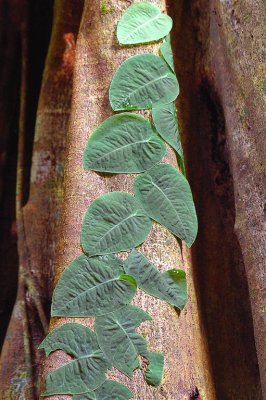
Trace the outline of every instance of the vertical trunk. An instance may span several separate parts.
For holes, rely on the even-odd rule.
[[[198,304],[213,372],[213,381],[218,399],[261,399],[260,379],[264,390],[265,399],[266,368],[265,345],[266,330],[265,297],[265,217],[263,213],[263,204],[265,197],[265,137],[263,133],[263,122],[265,114],[265,68],[263,50],[263,30],[265,26],[265,5],[263,1],[226,1],[198,0],[194,1],[172,2],[175,24],[173,35],[177,74],[181,84],[181,93],[178,104],[187,164],[187,170],[194,194],[199,220],[199,232],[197,240],[192,249],[192,264],[197,287]],[[259,378],[258,361],[261,375]],[[255,332],[255,343],[254,338],[253,323]]]
[[[132,192],[132,175],[120,175],[110,176],[84,171],[82,165],[82,156],[88,136],[107,117],[112,113],[108,100],[108,89],[112,76],[122,61],[132,55],[142,52],[158,52],[158,45],[140,46],[129,49],[119,47],[115,38],[116,24],[122,12],[129,4],[121,0],[112,0],[108,1],[109,12],[101,13],[101,0],[86,0],[76,50],[73,96],[65,168],[65,187],[60,239],[58,245],[58,254],[56,266],[56,281],[67,265],[77,256],[81,254],[80,235],[82,219],[89,204],[97,197],[109,191],[120,190]],[[200,388],[203,398],[214,399],[207,356],[199,325],[199,321],[193,283],[189,277],[190,299],[185,310],[178,316],[174,309],[142,293],[138,294],[134,302],[149,312],[155,318],[152,322],[144,325],[145,333],[152,349],[165,352],[166,360],[164,380],[159,390],[146,385],[139,370],[135,373],[132,381],[116,371],[113,375],[133,390],[136,399],[180,399],[188,398],[196,393],[196,386]],[[176,239],[167,231],[156,223],[146,242],[140,248],[161,270],[177,267],[187,267],[190,278],[189,253],[184,249],[182,255]],[[52,354],[47,361],[44,375],[50,370],[61,365],[68,357],[59,351]],[[169,147],[165,161],[177,165],[174,153]],[[66,318],[52,320],[50,329],[71,319]],[[153,0],[161,9],[165,9],[165,2],[158,0]],[[92,324],[91,319],[77,319],[84,324]],[[66,399],[70,397],[59,395],[50,399]]]
[[[41,362],[40,353],[37,348],[47,331],[53,275],[55,234],[60,216],[62,197],[63,165],[66,132],[68,123],[72,86],[72,76],[75,45],[75,37],[79,21],[81,6],[81,2],[76,2],[75,7],[71,2],[60,0],[55,2],[53,29],[49,51],[46,62],[37,115],[29,200],[23,207],[24,181],[24,162],[26,154],[26,137],[27,127],[26,123],[27,107],[26,87],[27,79],[27,57],[24,57],[24,64],[22,76],[19,151],[17,186],[17,219],[20,265],[18,295],[8,330],[1,356],[0,374],[1,398],[10,400],[17,398],[17,394],[28,400],[38,398],[38,386],[39,366]],[[24,42],[28,38],[24,30],[22,34]]]

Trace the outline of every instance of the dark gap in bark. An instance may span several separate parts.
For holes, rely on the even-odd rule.
[[[181,93],[177,103],[183,145],[185,154],[187,175],[191,185],[196,206],[199,222],[199,233],[196,241],[192,248],[192,272],[196,287],[202,330],[205,334],[217,400],[245,399],[249,400],[261,398],[260,383],[247,281],[241,250],[234,229],[235,215],[234,184],[229,165],[227,143],[227,132],[231,127],[226,125],[223,112],[223,104],[215,84],[215,71],[211,71],[208,61],[214,56],[209,52],[209,40],[215,41],[216,37],[210,37],[209,23],[212,16],[212,3],[208,0],[184,1],[178,2],[168,0],[168,10],[174,20],[174,27],[171,38],[175,57],[176,70],[181,89]]]
[[[19,98],[21,58],[20,37],[17,24],[18,18],[15,11],[12,10],[12,5],[5,1],[0,4],[0,59],[2,60],[0,68],[0,352],[2,346],[8,324],[16,297],[18,268],[18,260],[16,230],[16,225],[15,221],[16,217],[15,203],[16,185],[17,152],[18,132]]]
[[[24,180],[24,199],[23,204],[27,202],[29,196],[30,178],[31,165],[33,144],[37,110],[42,78],[43,71],[51,33],[53,8],[53,0],[47,0],[44,2],[40,0],[29,0],[29,13],[28,18],[29,22],[28,35],[28,47],[29,55],[27,83],[27,97],[26,138],[26,146]]]
[[[0,77],[0,163],[0,351],[1,349],[16,297],[18,276],[18,259],[15,217],[17,152],[20,93],[21,59],[21,44],[20,27],[23,3],[15,1],[4,1],[0,7],[0,20],[1,24],[0,41],[1,62]],[[44,64],[49,42],[51,30],[53,0],[44,1],[29,1],[29,20],[28,39],[29,49],[27,93],[25,94],[27,103],[26,130],[26,141],[24,171],[24,205],[28,199],[32,150],[34,136],[36,113]]]

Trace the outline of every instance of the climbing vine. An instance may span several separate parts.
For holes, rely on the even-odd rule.
[[[60,349],[71,355],[74,359],[47,375],[45,395],[72,394],[74,400],[89,399],[129,400],[134,394],[124,385],[106,378],[106,372],[113,367],[132,378],[135,369],[140,368],[139,355],[148,361],[143,375],[148,384],[158,386],[162,379],[164,363],[164,353],[149,352],[146,339],[135,331],[142,322],[152,319],[150,315],[139,308],[130,304],[138,288],[155,297],[181,310],[185,305],[187,296],[185,271],[177,269],[171,269],[162,273],[141,253],[134,248],[145,241],[155,221],[165,226],[168,230],[191,246],[197,234],[197,219],[190,187],[184,175],[183,153],[179,135],[177,116],[174,102],[179,93],[178,81],[175,74],[169,34],[172,27],[172,19],[161,12],[157,6],[149,3],[135,3],[127,9],[118,24],[117,37],[120,45],[131,45],[147,43],[165,38],[160,48],[160,55],[146,53],[133,56],[123,62],[114,75],[109,89],[109,98],[112,109],[120,113],[111,116],[93,132],[87,143],[83,158],[83,165],[86,170],[114,173],[135,173],[134,186],[134,195],[124,192],[113,192],[100,196],[88,207],[81,227],[81,243],[84,254],[76,258],[63,272],[53,294],[51,316],[56,317],[96,317],[94,331],[78,323],[67,323],[53,330],[39,346],[45,350],[47,356],[54,351]],[[181,172],[169,164],[160,163],[166,152],[166,142],[175,150]],[[152,110],[152,121],[129,110]],[[113,254],[130,250],[128,257],[124,262]]]

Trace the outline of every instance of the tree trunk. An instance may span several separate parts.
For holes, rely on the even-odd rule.
[[[156,390],[145,383],[139,370],[131,380],[113,369],[110,376],[126,384],[134,393],[135,400],[190,400],[194,399],[215,400],[253,400],[266,399],[266,366],[265,339],[266,335],[265,222],[263,202],[265,197],[265,164],[266,142],[263,136],[263,118],[265,114],[265,56],[263,52],[263,30],[266,15],[264,0],[223,0],[150,0],[173,17],[174,25],[171,37],[177,75],[181,89],[177,104],[187,175],[191,185],[199,220],[199,234],[191,251],[180,245],[167,230],[156,224],[140,250],[162,271],[171,268],[183,268],[187,271],[189,298],[186,306],[179,316],[170,306],[139,292],[133,302],[153,315],[153,321],[141,325],[140,332],[146,335],[151,350],[165,352],[166,361],[163,383]],[[45,334],[53,286],[67,265],[81,253],[80,240],[81,223],[87,208],[96,197],[111,191],[126,191],[132,193],[132,175],[107,175],[83,170],[82,157],[86,142],[93,130],[112,114],[108,99],[108,89],[113,75],[120,64],[131,55],[147,52],[158,54],[158,44],[138,46],[131,48],[118,46],[115,36],[116,25],[123,12],[134,0],[74,0],[55,0],[53,30],[45,68],[37,115],[29,200],[25,207],[25,171],[21,168],[25,155],[26,118],[30,112],[25,90],[31,78],[27,64],[22,73],[22,91],[21,100],[17,205],[17,222],[19,241],[19,284],[18,295],[1,356],[0,371],[1,400],[39,398],[38,379],[43,353],[37,349]],[[42,387],[47,373],[71,358],[57,350],[45,361],[42,376]],[[50,321],[50,330],[63,323],[76,320],[93,328],[94,319],[89,318],[79,319],[55,318]],[[176,166],[175,153],[169,148],[164,161]],[[71,399],[66,394],[48,398],[52,400]],[[1,109],[0,123],[8,121]],[[16,15],[19,22],[24,20],[22,12]],[[1,79],[0,88],[4,94],[5,87]],[[73,63],[74,69],[72,102],[72,81]],[[79,28],[76,47],[75,38]]]
[[[101,13],[101,0],[87,0],[85,4],[77,42],[70,127],[68,134],[68,148],[65,166],[65,187],[63,207],[62,228],[58,246],[56,269],[56,282],[66,266],[77,256],[81,254],[80,239],[81,224],[87,207],[96,197],[112,190],[132,192],[133,175],[119,175],[111,176],[83,170],[82,157],[87,139],[94,129],[106,118],[112,114],[108,99],[108,90],[112,76],[123,60],[132,55],[142,52],[158,52],[158,45],[140,46],[129,49],[119,47],[115,38],[116,24],[123,10],[127,8],[130,2],[113,0],[108,2],[110,13]],[[190,298],[185,311],[179,316],[174,309],[139,292],[133,303],[139,305],[153,316],[154,320],[144,325],[140,331],[144,331],[151,349],[165,352],[166,358],[164,380],[160,389],[155,389],[145,383],[140,371],[136,371],[132,381],[116,371],[112,372],[112,376],[125,383],[135,394],[135,399],[182,399],[194,393],[196,385],[200,387],[204,396],[210,399],[214,398],[212,392],[212,383],[209,377],[208,364],[199,327],[197,307],[192,280],[189,280]],[[176,267],[189,269],[189,253],[183,248],[183,257],[177,241],[167,230],[156,223],[147,240],[141,247],[144,254],[162,270]],[[68,358],[58,350],[47,360],[45,374]],[[176,165],[175,153],[169,147],[165,161]],[[50,329],[71,320],[66,318],[51,320]],[[93,324],[90,318],[77,320],[86,325]],[[164,1],[152,1],[162,9],[165,9]],[[69,396],[53,396],[53,400],[69,398]]]
[[[37,115],[31,175],[30,194],[27,204],[23,206],[26,147],[27,123],[27,98],[28,64],[27,41],[27,28],[25,18],[22,25],[23,51],[23,69],[21,81],[21,96],[17,185],[17,224],[20,265],[19,270],[19,283],[17,299],[8,329],[1,356],[0,375],[1,399],[16,399],[18,394],[23,398],[29,400],[38,398],[38,390],[39,370],[43,355],[37,349],[39,344],[47,333],[51,300],[55,246],[55,236],[59,220],[62,199],[63,165],[66,131],[68,124],[72,86],[72,78],[75,43],[75,38],[80,16],[81,2],[76,2],[75,8],[70,1],[57,0],[55,4],[54,11],[54,23],[50,46],[46,62]],[[23,11],[28,12],[27,3]]]
[[[266,331],[265,218],[263,214],[265,197],[265,164],[266,144],[264,131],[265,109],[265,58],[263,42],[263,30],[265,26],[265,1],[222,1],[199,0],[191,2],[171,3],[175,27],[173,35],[177,75],[181,84],[181,93],[178,105],[182,127],[189,179],[195,199],[199,220],[199,234],[192,251],[192,261],[203,325],[205,330],[217,399],[261,399],[260,381],[263,388],[263,395],[266,399],[266,360],[265,345]]]

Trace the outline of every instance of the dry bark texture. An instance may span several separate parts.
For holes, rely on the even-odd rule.
[[[1,399],[8,400],[20,398],[31,400],[38,398],[39,394],[38,390],[39,370],[43,355],[36,349],[47,332],[49,317],[55,247],[55,236],[59,220],[62,198],[63,164],[65,141],[69,115],[72,85],[73,64],[76,34],[80,16],[82,2],[76,2],[75,7],[68,1],[59,0],[55,2],[54,15],[54,23],[49,52],[47,57],[37,114],[30,187],[30,194],[28,203],[23,208],[23,180],[26,146],[25,147],[27,103],[26,90],[28,77],[27,76],[27,47],[22,44],[23,51],[19,140],[17,186],[17,221],[19,256],[20,258],[18,295],[1,355],[0,375]],[[25,20],[23,20],[22,31],[23,44],[27,39],[25,32]]]
[[[170,1],[175,27],[172,37],[174,44],[176,68],[181,85],[181,93],[178,104],[189,177],[195,198],[199,221],[199,236],[192,250],[192,264],[197,287],[197,295],[209,353],[217,399],[255,399],[266,398],[266,355],[265,341],[266,335],[265,292],[266,288],[265,221],[265,165],[266,143],[264,130],[265,110],[265,1],[238,1],[198,0],[178,2]],[[260,381],[263,388],[261,394]]]
[[[81,254],[80,237],[81,225],[86,209],[95,198],[109,191],[123,191],[132,192],[133,177],[129,175],[118,175],[110,176],[84,171],[82,165],[82,157],[87,139],[96,127],[112,113],[108,100],[108,88],[114,73],[121,63],[131,55],[143,52],[158,52],[158,45],[140,46],[132,48],[122,48],[118,46],[115,36],[116,24],[123,11],[130,5],[131,1],[113,0],[108,2],[109,12],[102,12],[100,0],[87,0],[85,4],[76,47],[74,81],[70,128],[68,134],[67,153],[65,167],[65,186],[62,222],[62,229],[58,245],[58,254],[56,266],[56,281],[64,269],[75,257]],[[143,324],[139,331],[145,332],[151,350],[165,351],[166,361],[164,379],[160,389],[154,389],[145,383],[140,371],[136,371],[132,381],[116,371],[112,371],[111,375],[127,385],[135,394],[135,399],[169,399],[186,399],[192,396],[198,386],[204,397],[210,399],[214,398],[208,367],[207,358],[200,330],[194,288],[190,273],[189,255],[184,249],[183,257],[175,238],[159,225],[155,225],[151,233],[141,248],[145,255],[161,270],[177,267],[186,268],[188,273],[190,298],[185,309],[179,317],[174,309],[142,293],[138,294],[134,302],[152,315],[154,319],[151,323]],[[58,351],[51,355],[46,363],[44,375],[68,359],[62,352]],[[169,148],[165,161],[176,166],[176,159],[173,151]],[[51,320],[50,329],[72,319],[61,318]],[[50,398],[54,400],[70,399],[70,396],[59,395]],[[81,323],[91,326],[93,321],[89,319],[78,319]],[[164,1],[152,1],[165,11]]]
[[[110,375],[124,383],[135,392],[135,400],[187,400],[191,399],[218,400],[253,400],[266,399],[266,368],[265,227],[264,204],[266,143],[263,134],[263,121],[265,114],[265,57],[263,41],[266,14],[264,0],[166,0],[151,0],[175,19],[172,37],[176,69],[181,88],[177,103],[188,176],[191,184],[199,219],[199,235],[190,253],[184,246],[182,253],[175,238],[159,225],[155,225],[150,236],[140,248],[160,270],[177,267],[186,269],[188,274],[189,302],[180,316],[168,306],[139,292],[134,302],[152,314],[154,320],[143,325],[139,331],[146,334],[151,350],[165,351],[166,363],[164,381],[159,389],[149,388],[138,371],[132,381],[115,371]],[[80,235],[82,219],[89,204],[99,195],[116,190],[132,192],[132,175],[106,175],[83,171],[82,157],[87,139],[94,129],[112,113],[108,100],[108,88],[115,70],[128,56],[144,52],[158,52],[158,44],[131,48],[119,48],[115,38],[115,26],[122,13],[133,1],[117,0],[85,0],[80,28],[79,23],[84,1],[56,0],[52,36],[45,69],[37,116],[29,201],[24,208],[25,179],[23,170],[27,116],[29,105],[23,93],[27,84],[27,41],[22,43],[23,69],[21,77],[20,135],[17,204],[20,267],[18,296],[1,356],[0,371],[1,400],[20,399],[32,400],[38,398],[38,370],[44,354],[36,350],[46,330],[54,273],[56,283],[64,269],[81,252]],[[5,82],[11,82],[10,67],[14,62],[19,31],[25,14],[18,11],[13,16],[15,31],[5,30],[10,42],[6,69],[1,65],[4,79],[0,81],[0,92],[6,93]],[[43,376],[70,358],[58,350],[45,361]],[[13,105],[0,109],[0,121],[2,132],[10,131]],[[13,10],[27,10],[28,2],[13,0]],[[165,161],[177,166],[174,154],[169,148]],[[72,319],[51,320],[50,329]],[[71,104],[71,81],[74,61],[75,65],[73,96]],[[93,319],[78,319],[82,323],[93,327]],[[53,396],[50,400],[67,400],[70,396]],[[6,149],[6,137],[3,133],[0,147]],[[75,36],[79,26],[79,33],[75,52]],[[65,144],[70,108],[70,126]],[[61,185],[65,166],[64,193]],[[4,48],[2,28],[0,50]],[[3,10],[1,6],[0,17],[5,20]],[[61,233],[56,241],[57,226]],[[21,35],[25,40],[25,24]],[[64,203],[61,217],[60,205]]]

